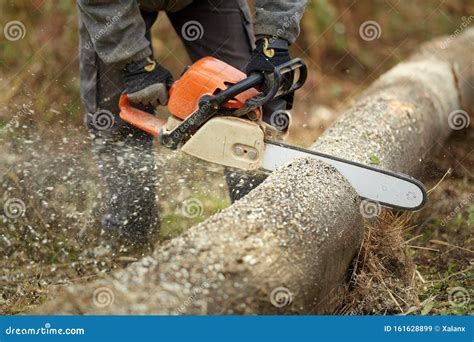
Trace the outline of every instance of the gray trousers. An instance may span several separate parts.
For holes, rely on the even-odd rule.
[[[91,39],[84,25],[80,23],[81,48],[80,69],[81,95],[86,111],[85,122],[92,137],[94,154],[107,190],[104,216],[102,221],[104,229],[124,236],[133,241],[144,242],[159,229],[159,220],[155,197],[156,171],[152,137],[125,123],[118,116],[119,110],[118,106],[119,98],[124,88],[121,69],[118,65],[103,64],[89,43]],[[180,11],[167,14],[175,30],[179,34],[188,54],[193,62],[204,56],[213,56],[243,70],[254,46],[254,37],[249,9],[245,0],[197,0]],[[254,178],[235,170],[226,170],[225,174],[232,201],[242,197],[263,180]],[[200,39],[190,40],[182,36],[182,27],[190,21],[196,21],[203,26],[203,34]],[[147,37],[150,41],[150,30],[160,12],[140,12],[147,27]],[[97,118],[104,113],[113,116],[104,125],[98,124]],[[151,112],[152,108],[141,108]]]

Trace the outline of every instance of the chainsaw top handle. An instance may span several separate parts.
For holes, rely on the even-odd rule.
[[[235,111],[232,115],[240,116],[266,103],[276,97],[280,97],[292,93],[303,85],[307,76],[307,69],[305,64],[300,58],[296,58],[275,68],[274,72],[270,74],[256,73],[250,75],[246,78],[230,86],[224,90],[214,95],[205,95],[201,97],[197,109],[174,129],[170,131],[161,129],[165,126],[166,121],[146,112],[130,106],[127,94],[121,96],[119,105],[121,119],[150,134],[158,138],[163,145],[169,148],[175,149],[189,137],[197,131],[204,123],[214,116],[223,105],[237,95],[249,89],[257,87],[260,88],[261,94],[248,100],[244,103],[243,107]]]

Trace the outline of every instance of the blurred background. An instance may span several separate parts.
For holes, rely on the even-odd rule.
[[[18,29],[15,39],[6,39],[5,32],[1,32],[0,49],[0,177],[4,203],[17,202],[16,214],[2,214],[0,221],[0,313],[19,313],[43,302],[55,287],[75,281],[84,281],[128,264],[133,258],[112,254],[97,242],[100,235],[99,218],[104,211],[103,196],[96,167],[91,158],[87,133],[83,125],[83,110],[79,92],[79,42],[76,4],[71,1],[22,0],[0,2],[0,27],[4,30],[8,23],[15,22]],[[390,0],[358,1],[328,0],[312,0],[302,20],[302,34],[291,48],[293,56],[304,58],[310,72],[307,84],[297,95],[289,141],[306,147],[321,134],[356,96],[383,73],[409,56],[422,42],[441,35],[451,35],[471,24],[474,11],[474,3],[462,0],[418,0],[412,1]],[[407,224],[418,226],[403,232],[408,242],[404,247],[415,262],[424,282],[416,289],[417,313],[466,313],[473,305],[447,306],[448,288],[459,286],[466,288],[472,277],[472,229],[474,224],[473,177],[456,166],[456,158],[468,155],[472,149],[472,129],[452,138],[450,147],[451,156],[442,155],[430,165],[434,171],[427,184],[438,182],[449,168],[454,168],[452,175],[438,191],[435,215],[421,213]],[[160,179],[158,200],[162,209],[163,224],[157,244],[162,243],[230,204],[220,167],[205,165],[187,157],[159,149],[157,160]],[[184,69],[180,61],[188,60],[183,47],[165,15],[161,14],[153,30],[154,55],[177,77]],[[384,313],[383,305],[366,303],[366,313]],[[183,213],[182,204],[191,202],[197,205],[197,211]],[[452,219],[443,221],[465,198],[469,198]],[[376,32],[364,33],[363,28],[369,23]],[[472,155],[462,163],[472,166]],[[436,244],[431,241],[445,242],[449,245]]]
[[[359,86],[367,86],[382,73],[402,60],[422,42],[440,35],[454,33],[473,11],[474,4],[461,0],[439,1],[433,0],[417,1],[378,0],[372,1],[312,0],[302,20],[302,34],[292,49],[293,55],[304,58],[311,72],[309,81],[304,90],[311,90],[300,95],[297,113],[309,115],[305,110],[316,104],[338,107],[360,90]],[[60,2],[40,0],[26,0],[12,1],[6,0],[1,2],[1,20],[3,25],[13,20],[19,20],[24,26],[21,38],[14,42],[1,38],[1,76],[2,88],[1,105],[19,103],[26,98],[33,101],[33,107],[42,115],[34,123],[63,126],[62,121],[70,125],[81,126],[83,112],[79,95],[78,70],[79,46],[76,6],[74,2]],[[153,44],[156,56],[177,77],[183,70],[182,61],[189,61],[178,37],[169,23],[165,14],[161,14],[153,30]],[[359,32],[361,25],[368,21],[375,21],[380,27],[379,37],[371,40],[362,39]],[[3,110],[0,117],[4,123],[10,118]]]

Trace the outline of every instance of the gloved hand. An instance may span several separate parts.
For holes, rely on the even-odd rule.
[[[246,70],[247,75],[258,72],[267,74],[263,86],[263,90],[272,88],[274,79],[272,73],[276,67],[291,60],[288,49],[288,42],[283,39],[276,39],[266,37],[258,40]],[[290,109],[293,99],[293,95],[289,94],[280,98],[276,98],[263,105],[263,121],[276,128],[279,134],[284,134],[288,129],[290,121],[289,116],[284,110]],[[285,82],[291,75],[287,75],[281,82]],[[276,135],[273,139],[281,140],[280,135]],[[287,80],[289,86],[292,83],[290,79]]]
[[[288,51],[288,42],[283,39],[266,38],[257,39],[256,47],[252,53],[250,60],[246,68],[247,76],[254,72],[273,72],[274,68],[290,60],[291,58]]]
[[[127,64],[123,70],[123,74],[125,86],[125,92],[132,102],[156,106],[161,105],[165,106],[168,102],[168,89],[173,80],[170,72],[157,63],[153,58],[149,57],[145,59]]]

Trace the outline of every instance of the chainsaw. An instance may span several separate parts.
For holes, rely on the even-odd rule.
[[[171,149],[179,149],[187,154],[209,162],[249,171],[260,169],[270,172],[298,158],[307,157],[332,165],[346,178],[361,198],[389,207],[410,210],[420,209],[426,201],[426,192],[422,183],[409,176],[294,146],[276,140],[288,127],[290,120],[289,110],[292,106],[294,92],[304,84],[307,76],[306,66],[301,59],[296,58],[275,68],[273,73],[255,73],[248,76],[239,70],[213,57],[204,57],[185,70],[181,77],[170,86],[168,108],[171,115],[166,120],[131,106],[126,93],[121,96],[119,105],[121,119],[157,138],[161,145]]]

